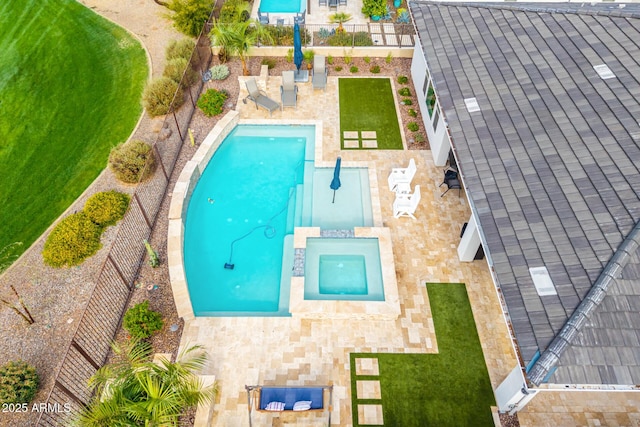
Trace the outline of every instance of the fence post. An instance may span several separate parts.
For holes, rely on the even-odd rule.
[[[175,113],[175,109],[172,108],[172,113],[178,132],[178,133],[180,137],[181,142],[184,138],[180,129],[179,122],[178,124],[177,118]]]

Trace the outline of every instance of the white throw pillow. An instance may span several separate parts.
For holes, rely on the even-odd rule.
[[[312,401],[298,401],[296,402],[295,403],[293,409],[295,411],[305,411],[310,409]]]

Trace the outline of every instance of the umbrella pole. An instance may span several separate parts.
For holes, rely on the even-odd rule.
[[[332,203],[336,202],[335,201],[335,198],[336,190],[334,190],[333,198]]]

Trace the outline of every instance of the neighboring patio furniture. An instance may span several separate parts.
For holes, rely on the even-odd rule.
[[[283,71],[282,76],[282,85],[280,86],[281,100],[281,106],[283,110],[285,106],[286,107],[297,107],[297,96],[298,88],[294,81],[295,78],[294,71]]]
[[[258,106],[262,107],[266,109],[271,113],[275,110],[280,107],[279,103],[268,97],[265,92],[261,91],[258,87],[255,78],[252,78],[246,81],[246,85],[249,95],[245,99],[245,104],[247,99],[254,102],[256,105],[256,109],[258,109]]]
[[[420,186],[416,184],[415,189],[413,194],[406,195],[404,194],[397,194],[395,200],[393,204],[393,214],[395,218],[398,218],[404,216],[410,217],[416,219],[414,215],[415,212],[421,199]]]
[[[313,74],[312,81],[314,89],[321,89],[326,90],[327,78],[327,72],[325,64],[325,55],[315,55],[314,58]]]
[[[398,191],[398,184],[410,184],[417,170],[415,162],[412,157],[407,168],[393,168],[388,178],[388,183],[390,191]]]
[[[258,12],[258,17],[260,24],[267,25],[269,24],[269,13],[266,13],[264,14],[259,11]]]
[[[460,194],[461,188],[461,184],[459,179],[458,172],[450,168],[444,170],[444,179],[440,186],[447,184],[447,189],[441,195],[442,198],[450,189],[458,189]]]

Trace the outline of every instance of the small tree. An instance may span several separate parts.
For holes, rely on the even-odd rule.
[[[139,339],[143,339],[149,337],[162,328],[163,324],[162,315],[158,312],[154,311],[149,308],[149,302],[147,299],[146,301],[139,303],[127,310],[123,319],[123,326],[129,333],[133,337]]]
[[[244,75],[250,75],[246,63],[246,57],[250,48],[260,40],[264,40],[269,43],[273,43],[273,38],[257,20],[251,20],[243,22],[221,23],[217,21],[210,34],[212,46],[223,48],[227,55],[239,57],[241,61]]]
[[[171,0],[165,6],[173,12],[167,16],[173,21],[174,27],[180,32],[190,37],[198,37],[205,23],[208,19],[213,8],[213,2],[210,0]]]
[[[338,12],[334,14],[329,16],[329,21],[332,25],[333,24],[337,23],[339,26],[337,30],[337,32],[345,32],[343,25],[344,22],[348,22],[352,17],[350,14],[342,12]]]

